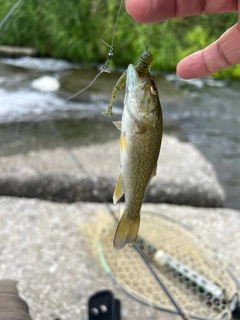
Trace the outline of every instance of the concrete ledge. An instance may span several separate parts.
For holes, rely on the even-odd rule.
[[[76,164],[71,156],[65,149],[59,148],[52,150],[44,150],[0,158],[0,195],[38,198],[62,202],[86,201],[99,202],[98,193],[103,195],[108,201],[112,201],[113,190],[120,171],[119,158],[119,140],[105,143],[79,147],[71,151],[80,162],[80,166]],[[174,137],[164,135],[157,171],[157,175],[153,178],[146,195],[145,201],[157,203],[161,202],[166,203],[206,207],[223,207],[225,197],[224,192],[218,181],[213,167],[191,143],[182,142]]]
[[[65,204],[52,203],[35,199],[24,199],[0,197],[0,227],[1,241],[0,276],[3,280],[7,278],[18,280],[20,294],[29,305],[32,318],[37,320],[54,319],[87,319],[87,300],[96,290],[111,289],[122,302],[122,320],[131,319],[145,320],[150,318],[165,320],[175,320],[177,316],[155,310],[138,302],[121,290],[103,270],[94,258],[88,249],[82,235],[79,231],[79,225],[91,218],[96,210],[106,210],[105,205],[85,203]],[[190,226],[219,253],[221,258],[230,265],[232,271],[239,280],[240,278],[240,257],[238,253],[240,245],[239,231],[240,227],[240,211],[225,209],[196,208],[184,206],[146,204],[143,209],[164,214]],[[111,206],[117,211],[119,206]]]

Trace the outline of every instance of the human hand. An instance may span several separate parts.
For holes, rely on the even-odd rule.
[[[202,14],[213,13],[234,12],[238,12],[239,19],[237,23],[226,31],[219,39],[204,49],[196,52],[188,56],[179,62],[177,69],[177,74],[184,79],[189,79],[202,77],[240,63],[240,0],[168,0],[126,0],[126,8],[129,14],[136,20],[142,23],[157,22],[172,18],[177,18]],[[152,1],[152,10],[151,7],[151,1]],[[152,12],[150,15],[150,9]]]

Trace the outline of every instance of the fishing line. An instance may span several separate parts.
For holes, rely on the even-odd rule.
[[[104,65],[101,70],[89,84],[89,85],[76,93],[68,98],[69,99],[65,100],[65,103],[68,102],[68,101],[82,93],[92,86],[92,85],[100,75],[104,72],[110,73],[111,72],[105,69],[106,68],[108,67],[108,65],[106,66],[107,62],[109,65],[110,60],[108,60]]]
[[[101,192],[100,192],[95,188],[93,179],[92,179],[90,175],[87,171],[73,152],[70,148],[66,141],[65,141],[63,137],[52,121],[48,121],[48,124],[50,129],[56,138],[57,137],[60,141],[61,143],[63,148],[64,148],[68,155],[71,159],[76,165],[78,169],[82,172],[84,172],[86,176],[87,176],[93,187],[93,191],[95,196],[97,196],[101,203],[105,204],[105,205],[112,215],[115,216],[115,214],[108,202]]]
[[[98,197],[101,203],[103,203],[106,207],[107,211],[113,216],[116,221],[118,219],[117,218],[109,203],[108,202],[101,192],[94,188],[94,182],[90,175],[84,167],[76,156],[69,147],[67,143],[64,139],[61,134],[52,121],[48,121],[47,123],[48,123],[50,129],[56,138],[57,137],[60,141],[62,145],[62,146],[65,150],[70,158],[77,166],[80,170],[81,171],[85,173],[92,185],[94,190],[94,195]],[[116,320],[114,319],[115,309],[115,303],[113,298],[112,300],[112,315],[111,320]],[[116,250],[115,263],[115,276],[116,278],[117,270],[117,257],[118,253]],[[115,294],[116,290],[116,282],[114,282],[113,285],[113,291]],[[119,214],[120,212],[120,203],[119,205]]]
[[[92,86],[92,85],[103,72],[111,73],[109,72],[111,71],[107,70],[110,62],[113,57],[114,42],[116,30],[120,14],[122,6],[123,0],[121,0],[120,5],[118,11],[117,17],[115,23],[113,32],[111,45],[107,44],[104,40],[100,39],[101,43],[102,42],[109,47],[108,60],[105,62],[100,71],[95,77],[89,84],[89,85],[79,91],[70,97],[65,101],[65,103],[82,93]]]
[[[148,24],[148,31],[147,38],[146,47],[146,51],[148,51],[148,49],[150,41],[151,29],[152,21],[153,5],[153,0],[151,0],[150,8],[149,19],[150,22]]]
[[[118,22],[122,6],[123,0],[121,0],[117,16],[115,24],[113,33],[112,38],[111,46],[110,49],[111,47],[113,51],[113,46],[115,35]]]
[[[2,28],[4,25],[6,21],[8,21],[9,18],[14,11],[18,6],[18,10],[20,9],[20,5],[25,1],[23,0],[18,0],[15,4],[6,15],[2,20],[0,23],[0,36],[4,31],[5,30],[7,25],[6,26],[5,24],[5,29],[3,28]],[[9,22],[10,24],[10,21]]]

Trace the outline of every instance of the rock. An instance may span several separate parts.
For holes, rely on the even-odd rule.
[[[32,88],[36,89],[43,92],[51,92],[56,91],[60,88],[60,84],[58,80],[56,78],[49,76],[46,75],[34,80],[33,80],[31,84]]]
[[[35,199],[22,199],[7,197],[0,197],[0,228],[1,240],[0,273],[1,279],[15,279],[18,283],[18,288],[21,296],[29,306],[32,318],[36,320],[55,319],[87,319],[87,303],[89,296],[99,290],[108,289],[112,290],[115,296],[121,300],[122,308],[122,320],[131,319],[145,320],[151,318],[165,320],[176,319],[176,315],[156,310],[137,301],[129,296],[125,291],[121,290],[103,270],[88,249],[82,235],[79,231],[79,225],[91,218],[95,211],[107,209],[103,204],[78,203],[70,204],[52,203]],[[230,264],[231,269],[237,279],[240,279],[240,257],[237,253],[240,246],[239,232],[240,228],[240,212],[235,210],[220,208],[216,209],[210,208],[195,208],[187,206],[179,206],[163,204],[146,204],[143,208],[149,211],[158,212],[188,225],[201,235],[201,237],[211,245],[225,262]],[[118,212],[118,206],[110,206]]]
[[[99,197],[104,196],[108,201],[112,201],[113,190],[120,170],[119,159],[119,141],[110,141],[103,144],[96,144],[74,148],[71,153],[62,148],[51,150],[44,150],[0,158],[0,195],[10,195],[22,197],[32,197],[63,202],[86,201],[99,201]],[[164,135],[162,147],[158,164],[157,175],[153,178],[146,195],[145,202],[159,202],[206,207],[221,207],[224,203],[224,192],[218,181],[213,167],[191,143],[180,141],[173,137]],[[76,162],[78,158],[80,162]]]
[[[0,46],[0,57],[11,57],[15,58],[25,56],[30,56],[34,57],[38,55],[38,54],[37,50],[33,48],[23,47],[4,46]]]

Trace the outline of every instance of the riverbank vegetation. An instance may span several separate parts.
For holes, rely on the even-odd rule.
[[[66,1],[52,0],[24,0],[0,30],[0,45],[35,47],[41,55],[74,61],[84,64],[102,63],[106,61],[109,49],[100,39],[111,44],[114,26],[120,1],[112,0],[70,0]],[[154,55],[153,69],[165,72],[174,72],[178,62],[187,55],[208,45],[215,40],[228,28],[237,22],[237,13],[227,13],[216,15],[204,15],[179,19],[173,19],[151,25],[149,49]],[[137,23],[128,15],[123,6],[114,40],[114,53],[112,64],[116,66],[126,66],[130,63],[135,63],[147,44],[148,34],[148,26]],[[240,78],[240,65],[224,70],[214,75],[219,78]],[[15,1],[0,1],[0,20],[4,17],[14,5]]]

